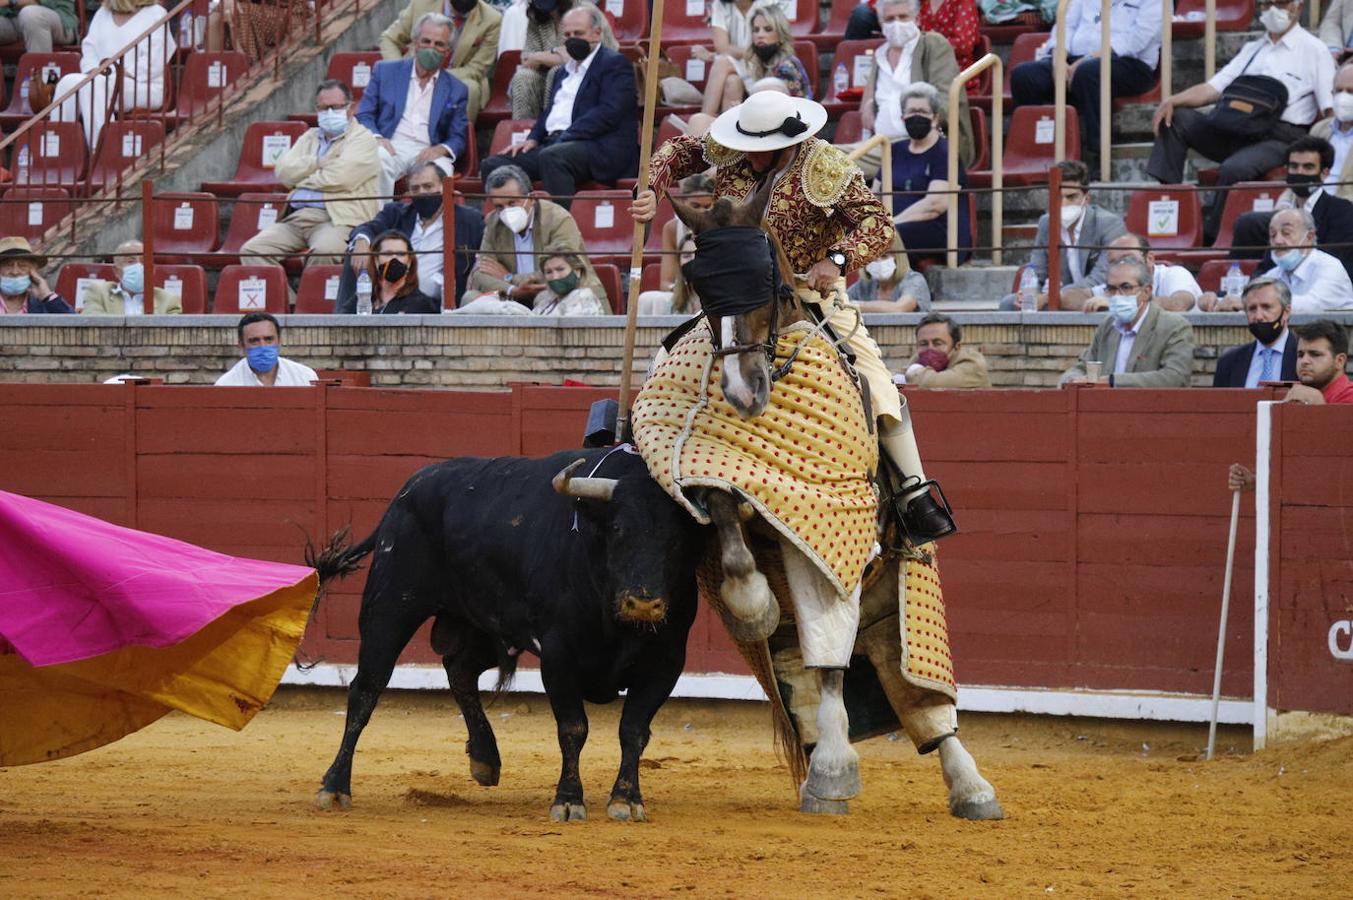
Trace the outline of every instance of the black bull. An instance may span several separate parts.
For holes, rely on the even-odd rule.
[[[620,726],[621,761],[607,813],[617,819],[644,818],[638,768],[654,714],[670,694],[684,666],[686,639],[697,610],[696,567],[707,534],[652,480],[639,456],[623,451],[568,451],[545,458],[458,459],[426,467],[414,474],[394,498],[372,536],[350,549],[339,536],[313,561],[323,581],[353,572],[362,558],[375,551],[360,608],[359,668],[349,690],[346,724],[340,748],[317,797],[321,807],[348,806],[354,750],[403,649],[422,623],[435,616],[432,638],[467,726],[471,774],[481,785],[497,785],[501,763],[494,735],[481,704],[477,681],[482,672],[498,666],[501,684],[509,677],[521,650],[535,650],[556,723],[563,762],[551,813],[556,820],[586,817],[578,760],[589,730],[583,702],[606,703],[627,690]],[[579,459],[574,476],[559,474]]]

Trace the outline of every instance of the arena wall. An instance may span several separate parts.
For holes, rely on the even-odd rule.
[[[940,547],[954,653],[968,706],[1198,719],[1199,702],[1179,700],[1209,693],[1230,505],[1224,474],[1230,461],[1254,462],[1256,403],[1271,396],[1265,391],[1079,391],[906,392],[919,421],[922,452],[957,510],[962,531]],[[320,535],[346,524],[365,535],[404,479],[422,464],[457,455],[540,454],[578,444],[587,405],[608,391],[519,385],[498,393],[321,387],[286,391],[131,385],[0,385],[2,488],[237,555],[297,562],[306,534]],[[1278,409],[1274,431],[1273,597],[1270,707],[1353,714],[1353,660],[1335,657],[1353,642],[1334,626],[1353,617],[1349,536],[1353,531],[1353,467],[1346,452],[1353,429],[1348,409]],[[1252,679],[1254,503],[1245,502],[1227,638],[1225,697],[1249,697]],[[356,658],[360,577],[330,592],[303,646],[304,656],[338,680]],[[720,696],[750,696],[744,667],[717,623],[702,614],[691,637],[688,671],[710,676],[705,688]],[[405,664],[435,664],[424,635],[405,653]],[[1222,717],[1248,722],[1248,704],[1230,703]],[[1098,697],[1098,705],[1066,704],[1065,691]],[[404,685],[437,684],[437,671],[423,670]]]

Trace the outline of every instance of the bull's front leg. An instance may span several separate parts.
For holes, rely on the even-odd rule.
[[[588,723],[579,686],[569,669],[570,659],[547,639],[542,649],[541,664],[541,675],[556,721],[557,733],[561,754],[561,771],[550,813],[551,820],[559,822],[586,820],[586,810],[580,774],[580,756],[588,734]]]
[[[779,607],[746,542],[736,500],[728,492],[711,490],[705,494],[706,505],[719,536],[723,581],[720,588],[721,598],[729,614],[724,620],[733,638],[744,643],[765,640],[779,625]]]
[[[627,693],[619,727],[621,759],[618,775],[612,790],[607,810],[608,817],[618,821],[646,821],[646,811],[640,788],[639,762],[651,736],[651,723],[658,710],[670,695],[683,669],[685,634],[670,646],[654,646],[643,661],[637,665]]]

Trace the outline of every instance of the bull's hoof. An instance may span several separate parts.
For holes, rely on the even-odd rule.
[[[951,800],[950,807],[951,815],[958,818],[975,821],[994,820],[1000,820],[1004,818],[1004,812],[994,795],[984,796],[980,795],[959,800]]]
[[[317,793],[315,801],[317,808],[326,811],[331,811],[336,809],[345,811],[350,809],[352,805],[351,797],[348,793],[336,792],[322,789]]]
[[[623,822],[647,822],[645,806],[642,802],[632,802],[626,799],[617,797],[612,799],[608,805],[607,814],[610,819]]]
[[[807,791],[806,784],[800,791],[800,812],[804,813],[822,815],[847,815],[849,811],[848,800],[826,800],[817,797]]]
[[[475,781],[482,786],[489,787],[498,786],[500,778],[500,766],[472,759],[470,765],[471,774]]]
[[[585,805],[581,802],[574,803],[559,803],[552,806],[550,812],[550,817],[553,822],[585,821],[587,817]]]
[[[839,768],[830,768],[810,763],[809,774],[803,786],[803,792],[824,800],[847,800],[858,795],[861,790],[861,782],[858,761],[852,759],[849,763]]]

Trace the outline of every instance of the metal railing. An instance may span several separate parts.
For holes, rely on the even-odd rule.
[[[880,196],[889,207],[891,217],[891,207],[889,201],[893,194],[892,167],[892,144],[890,139],[883,135],[875,135],[858,145],[848,154],[848,158],[853,161],[861,158],[870,150],[875,147],[880,147],[882,151],[882,162],[880,170],[881,190]]]
[[[1003,261],[1002,241],[1003,215],[1003,148],[1004,132],[1002,91],[992,90],[992,139],[990,152],[992,179],[992,257],[994,265],[1001,265]],[[1003,63],[995,53],[988,53],[965,69],[950,83],[947,101],[947,115],[953,134],[948,144],[948,170],[952,186],[958,188],[958,129],[952,124],[958,121],[961,95],[965,92],[967,83],[988,69],[994,69],[991,82],[995,86],[1003,84]],[[959,196],[956,191],[948,195],[946,243],[947,251],[946,265],[951,268],[958,267]],[[975,197],[969,195],[969,203],[975,202]],[[975,243],[977,235],[970,235]]]

